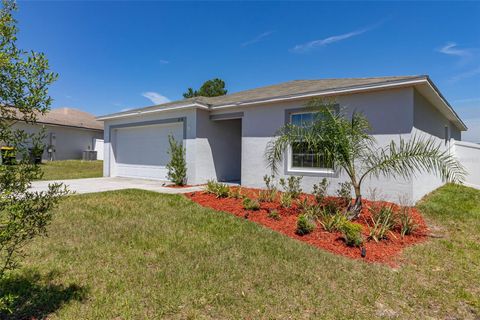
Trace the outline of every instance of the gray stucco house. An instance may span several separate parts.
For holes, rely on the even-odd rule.
[[[28,133],[37,133],[43,129],[46,135],[44,142],[47,147],[44,151],[42,158],[45,160],[61,160],[82,159],[82,153],[86,150],[97,150],[98,159],[103,160],[103,123],[96,120],[94,115],[77,109],[69,108],[58,108],[51,110],[45,114],[41,114],[37,115],[37,120],[35,124],[18,121],[13,127],[16,129],[20,129]]]
[[[168,135],[172,133],[177,140],[183,140],[186,151],[189,184],[201,184],[210,179],[221,181],[240,181],[242,185],[252,187],[263,187],[263,175],[270,173],[264,159],[265,147],[281,126],[290,121],[298,121],[309,116],[303,105],[313,97],[334,97],[340,106],[349,114],[355,110],[363,112],[372,124],[374,136],[380,146],[402,137],[407,139],[414,134],[432,135],[448,149],[454,140],[461,140],[461,132],[468,129],[428,76],[391,77],[306,80],[293,81],[212,98],[198,97],[102,116],[97,119],[104,121],[105,133],[104,176],[134,177],[165,180],[167,172],[165,166],[168,161]],[[308,190],[323,177],[330,178],[332,193],[337,187],[337,183],[347,179],[343,174],[313,161],[313,155],[299,151],[286,150],[282,175],[304,176],[302,181],[304,190]],[[366,182],[366,189],[375,187],[387,198],[394,200],[400,195],[405,195],[415,201],[442,184],[439,179],[428,175],[419,175],[411,180],[383,178]]]

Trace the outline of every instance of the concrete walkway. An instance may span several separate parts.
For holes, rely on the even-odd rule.
[[[203,190],[203,186],[196,186],[185,188],[173,188],[162,186],[167,182],[163,181],[130,178],[110,177],[104,177],[100,178],[74,179],[66,180],[44,181],[36,181],[32,183],[31,191],[46,191],[48,188],[48,184],[56,182],[65,183],[70,191],[73,191],[79,194],[86,193],[91,193],[116,190],[129,189],[139,189],[171,194],[185,193]]]

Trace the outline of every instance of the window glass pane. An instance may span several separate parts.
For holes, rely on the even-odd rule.
[[[293,154],[292,159],[292,166],[295,167],[302,167],[301,156],[300,156],[297,154]]]
[[[333,168],[332,164],[327,162],[324,156],[320,155],[322,154],[315,153],[307,149],[306,143],[298,142],[293,144],[292,145],[292,167],[303,168]]]
[[[312,113],[304,113],[306,114],[302,114],[302,123],[305,125],[307,125],[311,123],[312,121]]]
[[[300,114],[295,114],[291,116],[291,122],[293,125],[300,126],[301,124],[302,119],[302,115]]]

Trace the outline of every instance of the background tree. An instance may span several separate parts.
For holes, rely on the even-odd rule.
[[[36,134],[29,134],[22,130],[15,129],[13,125],[19,121],[30,123],[35,123],[38,115],[47,112],[52,101],[48,93],[48,87],[58,76],[54,73],[50,72],[48,62],[43,54],[19,49],[16,45],[17,26],[12,14],[16,7],[15,3],[10,1],[3,1],[0,11],[0,145],[11,147],[15,157],[12,165],[0,164],[0,278],[4,277],[5,273],[17,266],[18,258],[22,253],[23,246],[34,237],[46,233],[46,227],[51,219],[51,210],[63,195],[67,193],[65,187],[60,184],[50,185],[47,192],[28,192],[32,180],[40,178],[42,174],[39,166],[31,162],[29,147],[39,146],[42,133]],[[2,297],[0,297],[0,309],[2,305]]]
[[[441,151],[441,143],[436,142],[433,138],[413,136],[409,141],[401,138],[397,144],[393,139],[388,146],[378,147],[374,137],[369,133],[371,129],[370,124],[363,114],[354,112],[350,118],[341,112],[337,112],[335,102],[318,99],[313,99],[305,105],[314,113],[313,121],[299,125],[288,124],[279,129],[274,139],[268,143],[265,153],[266,159],[273,172],[277,172],[279,163],[283,158],[284,151],[292,144],[300,142],[305,143],[308,150],[323,155],[328,163],[333,163],[336,170],[343,170],[349,178],[354,189],[355,195],[355,202],[348,207],[348,219],[355,219],[359,216],[362,206],[362,194],[361,189],[363,181],[368,177],[397,177],[410,178],[420,171],[439,175],[445,181],[460,182],[464,179],[465,171],[459,162],[449,154],[448,150]]]
[[[198,96],[210,97],[214,97],[223,95],[227,94],[227,90],[225,88],[225,82],[218,78],[207,81],[202,85],[198,91],[188,87],[187,92],[183,93],[184,98],[190,98]]]

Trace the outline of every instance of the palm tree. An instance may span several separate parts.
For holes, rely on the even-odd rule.
[[[350,204],[347,209],[349,220],[357,219],[362,209],[362,183],[368,177],[397,177],[410,178],[420,171],[439,175],[444,181],[459,182],[464,181],[465,171],[461,164],[445,150],[441,150],[441,143],[437,143],[433,138],[414,136],[408,140],[404,140],[401,136],[399,142],[392,141],[388,146],[378,147],[374,137],[369,134],[371,128],[369,122],[362,113],[354,112],[350,118],[340,111],[334,101],[328,101],[320,99],[312,99],[305,106],[314,113],[313,121],[301,125],[287,124],[278,130],[277,134],[268,144],[265,151],[266,160],[273,173],[277,173],[279,163],[283,160],[284,151],[290,146],[300,142],[311,152],[322,155],[326,162],[333,164],[336,170],[344,170],[349,178],[355,193],[355,202]]]

